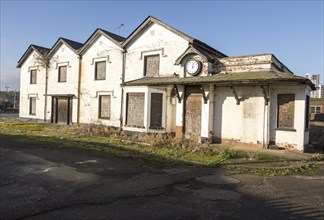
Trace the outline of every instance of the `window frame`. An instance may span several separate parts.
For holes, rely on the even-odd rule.
[[[61,65],[63,66],[59,66],[58,69],[58,83],[63,83],[67,82],[67,65]],[[61,68],[64,68],[64,66],[66,70],[65,73],[65,81],[62,81],[61,78]]]
[[[126,92],[126,96],[125,121],[125,126],[130,127],[136,128],[145,129],[145,116],[145,107],[146,99],[145,101],[147,94],[144,92],[141,91],[137,92]],[[131,100],[130,97],[136,95],[144,96],[143,97],[143,102],[141,106],[143,107],[141,114],[143,120],[141,125],[137,124],[133,124],[133,120],[132,115],[130,118],[130,110],[129,112],[130,100]],[[131,125],[130,123],[131,120]]]
[[[155,76],[148,76],[149,77],[158,77],[160,75],[160,54],[151,54],[149,55],[145,55],[143,61],[144,59],[144,63],[143,76],[146,77],[147,77],[147,60],[148,57],[157,57],[159,58],[158,61],[158,68],[157,75]]]
[[[150,95],[150,122],[149,129],[155,130],[159,130],[164,129],[163,126],[163,108],[164,94],[161,92],[151,92]],[[160,114],[161,114],[159,119],[160,126],[156,126],[155,124],[152,124],[153,119],[154,115],[152,114],[157,112],[153,112],[154,108],[152,108],[152,99],[154,95],[156,95],[160,96],[161,100],[160,107]]]
[[[310,113],[313,114],[320,114],[321,112],[321,106],[311,106],[310,109]]]
[[[111,116],[111,95],[99,95],[98,100],[99,104],[98,102],[98,118],[101,119],[105,119],[110,120]],[[109,97],[110,102],[109,103],[109,116],[107,117],[102,117],[102,110],[101,112],[102,108],[101,110],[102,104],[102,97],[106,97],[105,96]]]
[[[102,80],[106,80],[107,66],[107,62],[105,61],[97,61],[94,63],[95,73],[94,79],[99,81]],[[99,80],[98,75],[98,70],[97,65],[100,63],[105,63],[105,67],[104,78],[101,79],[101,77]]]
[[[35,117],[36,113],[36,104],[37,98],[35,97],[30,97],[29,100],[29,115],[34,115]],[[33,102],[35,103],[34,106],[34,110],[33,107]]]
[[[294,94],[277,94],[277,122],[276,129],[281,130],[287,130],[296,131],[295,126],[295,112],[296,102],[295,104],[296,100],[296,95]],[[289,95],[294,97],[293,102],[294,102],[294,106],[293,113],[294,113],[292,118],[293,122],[292,120],[292,126],[290,127],[286,127],[280,126],[280,111],[279,96],[283,96],[284,95]],[[292,101],[291,99],[290,101]]]
[[[37,84],[37,69],[33,69],[31,70],[30,71],[30,84]],[[33,77],[33,72],[35,75],[35,77]],[[33,80],[34,79],[36,80]]]

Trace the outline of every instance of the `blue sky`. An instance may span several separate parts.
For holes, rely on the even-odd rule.
[[[8,86],[12,89],[19,89],[19,69],[16,69],[16,63],[31,43],[46,47],[52,47],[58,37],[64,37],[83,43],[99,27],[118,34],[118,30],[114,30],[121,24],[125,24],[120,31],[120,35],[127,37],[148,15],[152,15],[179,30],[208,44],[226,54],[232,56],[266,53],[272,53],[297,75],[303,75],[307,73],[321,74],[321,82],[324,78],[323,73],[324,48],[323,41],[323,12],[324,8],[323,1],[311,1],[306,1],[43,1],[1,1],[1,90]]]

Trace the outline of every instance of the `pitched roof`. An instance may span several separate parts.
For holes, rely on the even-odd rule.
[[[220,57],[226,57],[226,55],[218,51],[212,47],[207,44],[188,35],[176,29],[156,18],[152,16],[148,16],[134,31],[130,34],[122,44],[123,47],[127,46],[135,37],[151,24],[154,23],[158,24],[174,33],[175,34],[183,38],[189,42],[189,43],[198,45],[203,48],[203,49],[208,50],[216,54],[219,54]]]
[[[83,45],[83,44],[69,39],[63,38],[62,37],[60,38],[64,41],[72,48],[76,51],[78,51]]]
[[[150,86],[173,85],[194,85],[211,83],[215,84],[224,85],[237,84],[241,85],[246,84],[260,84],[264,83],[266,84],[274,82],[292,82],[306,84],[310,86],[314,90],[315,88],[309,79],[302,77],[293,75],[289,73],[271,70],[270,71],[248,72],[221,74],[211,75],[213,76],[190,77],[180,78],[175,76],[169,77],[145,77],[140,79],[129,81],[124,83],[125,86]]]
[[[177,35],[182,37],[190,42],[193,42],[194,39],[193,38],[178,30],[172,27],[156,18],[152,16],[148,16],[125,40],[122,45],[125,46],[129,43],[141,32],[148,26],[153,23],[156,23],[162,26],[171,31]]]
[[[49,53],[51,57],[56,51],[57,51],[62,44],[64,44],[68,47],[76,54],[78,54],[79,49],[83,46],[83,44],[78,42],[74,41],[64,38],[60,37],[52,47]]]
[[[32,44],[31,44],[22,56],[17,63],[17,68],[20,68],[25,61],[33,51],[35,51],[41,55],[45,55],[49,53],[51,49],[40,46]]]
[[[189,45],[189,47],[176,59],[175,64],[178,65],[179,65],[185,56],[192,53],[195,53],[201,56],[205,61],[212,62],[217,58],[224,57],[219,54],[212,51],[208,50],[202,48],[197,45]]]
[[[123,37],[107,31],[100,28],[97,28],[100,30],[105,33],[105,34],[109,36],[115,40],[119,42],[121,42],[125,40],[126,38]]]
[[[122,48],[121,43],[125,38],[123,37],[112,33],[99,28],[97,28],[94,33],[90,36],[84,44],[82,48],[79,51],[80,54],[83,54],[95,41],[98,37],[102,35],[109,39],[110,40],[114,43],[121,48]]]

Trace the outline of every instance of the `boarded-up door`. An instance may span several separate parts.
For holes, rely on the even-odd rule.
[[[70,124],[70,122],[72,114],[72,98],[70,97],[53,97],[52,104],[52,123],[61,123]]]
[[[68,108],[68,102],[67,98],[59,98],[57,104],[57,123],[65,123],[67,122],[68,114],[67,116]]]
[[[186,89],[185,110],[185,138],[189,138],[195,140],[200,140],[201,132],[201,120],[202,100],[202,96],[200,92],[199,94],[199,88],[193,87],[195,88],[188,88]]]

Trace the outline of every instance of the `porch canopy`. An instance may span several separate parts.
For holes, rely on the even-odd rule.
[[[126,82],[121,85],[126,86],[153,86],[176,85],[196,85],[207,84],[211,83],[219,85],[228,86],[236,84],[245,85],[243,84],[250,85],[252,84],[259,85],[271,83],[296,83],[305,84],[309,85],[312,90],[316,89],[313,83],[309,79],[299,76],[294,75],[290,73],[273,70],[267,71],[240,72],[221,74],[217,74],[209,76],[199,77],[189,77],[181,78],[177,76],[161,77],[146,77]]]

